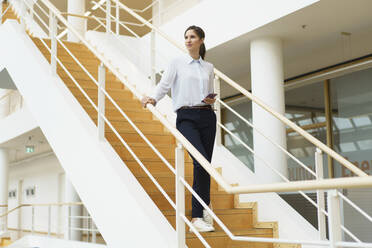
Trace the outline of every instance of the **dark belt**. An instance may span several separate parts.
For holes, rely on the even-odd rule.
[[[208,109],[212,110],[212,109],[211,105],[206,105],[204,106],[183,106],[178,109],[178,110],[183,109]]]

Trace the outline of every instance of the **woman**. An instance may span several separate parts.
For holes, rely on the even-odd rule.
[[[212,64],[204,61],[206,51],[204,43],[205,34],[201,28],[196,26],[189,26],[184,33],[185,45],[189,54],[172,60],[168,68],[151,96],[146,96],[142,99],[142,103],[145,108],[148,103],[155,105],[171,88],[173,105],[173,109],[177,114],[176,127],[210,163],[212,157],[214,142],[216,131],[216,116],[211,105],[216,101],[210,94],[213,93],[213,86],[214,76]],[[193,158],[194,171],[193,174],[193,189],[203,200],[208,205],[210,205],[210,176],[198,162]],[[213,219],[196,199],[192,196],[192,222],[194,227],[200,232],[205,232],[214,231],[213,224]]]

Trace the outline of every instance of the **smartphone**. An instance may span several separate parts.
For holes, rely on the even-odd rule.
[[[212,93],[208,95],[205,97],[208,98],[214,99],[217,95],[218,94]]]
[[[214,99],[215,98],[217,94],[213,93],[211,93],[204,98],[207,98]],[[203,99],[202,102],[204,102],[205,103]]]

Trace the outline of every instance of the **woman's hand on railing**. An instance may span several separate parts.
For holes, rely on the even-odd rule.
[[[156,104],[156,100],[150,97],[146,96],[145,96],[141,99],[141,103],[144,108],[146,108],[146,105],[150,103],[151,104],[155,106]]]

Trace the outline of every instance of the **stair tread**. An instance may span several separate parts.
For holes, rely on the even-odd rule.
[[[270,228],[246,228],[248,229],[230,230],[234,235],[241,236],[256,236],[260,237],[264,235],[265,236],[272,235],[272,229]],[[218,230],[213,232],[208,232],[202,233],[200,234],[204,237],[224,237],[228,235],[223,231],[221,229],[219,232]],[[187,229],[186,236],[188,238],[196,238],[195,234],[188,232],[188,228],[185,229]]]
[[[251,213],[252,208],[234,208],[232,209],[215,209],[213,210],[215,214],[220,215],[229,214],[227,215],[234,214],[246,214]],[[165,216],[175,216],[175,210],[164,210],[162,211]],[[186,216],[190,216],[191,214],[191,210],[185,210],[185,214]]]
[[[111,91],[120,92],[133,93],[126,89],[108,88],[110,89],[106,89],[106,91]],[[97,87],[85,86],[81,88],[84,88],[82,89],[93,90],[97,90]],[[77,88],[76,86],[73,87]]]

